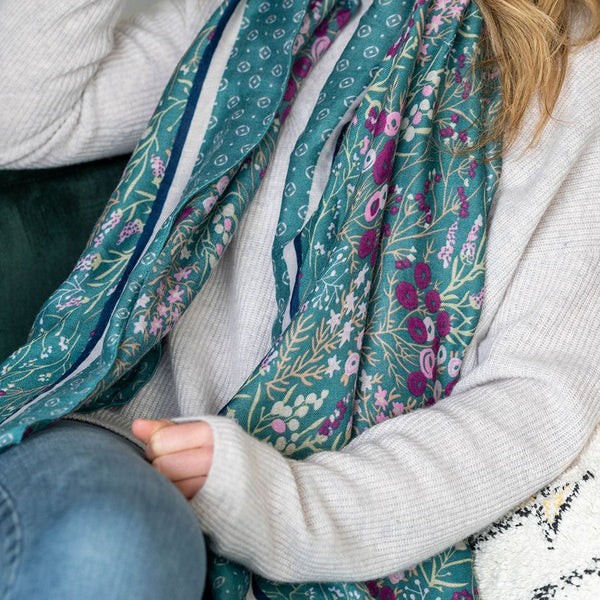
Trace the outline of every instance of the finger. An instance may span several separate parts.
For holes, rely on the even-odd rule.
[[[207,478],[204,476],[200,476],[173,482],[173,483],[188,500],[194,497],[199,490],[203,487],[205,483]]]
[[[192,448],[213,448],[213,440],[212,431],[208,423],[201,421],[191,423],[179,424],[168,427],[157,429],[152,435],[147,444],[146,453],[147,458],[151,461],[159,456],[178,452]]]
[[[160,429],[172,424],[172,422],[166,419],[159,420],[141,419],[137,419],[132,422],[131,428],[134,435],[143,442],[147,444],[154,433]]]
[[[171,454],[162,455],[156,458],[152,461],[152,465],[161,473],[169,479],[174,482],[197,477],[207,477],[212,461],[212,449],[202,449],[194,448]]]

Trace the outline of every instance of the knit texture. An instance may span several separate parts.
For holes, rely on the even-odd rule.
[[[316,101],[317,93],[357,22],[356,18],[308,77],[278,143],[274,162],[229,249],[206,285],[171,334],[157,375],[128,406],[81,417],[133,438],[128,428],[133,417],[199,417],[211,423],[215,437],[215,457],[207,483],[191,503],[215,550],[274,580],[291,581],[368,579],[403,570],[482,529],[558,476],[576,457],[600,419],[599,366],[592,352],[598,339],[596,314],[600,299],[600,97],[599,41],[574,54],[556,114],[536,147],[526,151],[538,114],[532,105],[519,140],[505,158],[500,188],[493,205],[488,241],[486,295],[481,318],[451,398],[385,422],[364,433],[340,453],[325,452],[302,461],[290,460],[244,433],[232,420],[213,416],[226,403],[268,349],[275,307],[270,253],[288,157]],[[6,0],[0,39],[0,69],[3,76],[0,161],[4,167],[47,166],[129,151],[143,129],[172,67],[216,2],[161,3],[151,13],[117,25],[117,2],[54,1],[51,6]],[[218,82],[218,60],[202,94]],[[321,162],[316,176],[326,180],[328,162]],[[39,64],[34,82],[31,64]]]

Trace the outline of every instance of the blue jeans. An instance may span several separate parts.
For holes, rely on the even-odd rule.
[[[61,421],[28,437],[20,444],[0,453],[0,600],[201,600],[206,576],[206,558],[204,540],[197,520],[188,502],[174,485],[147,463],[141,450],[126,439],[100,427],[75,421]]]

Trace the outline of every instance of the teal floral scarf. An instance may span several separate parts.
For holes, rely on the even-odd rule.
[[[499,82],[478,70],[482,17],[475,3],[468,0],[373,0],[323,88],[307,126],[292,152],[273,251],[278,311],[271,350],[225,408],[226,415],[287,456],[300,459],[323,450],[337,450],[366,429],[449,396],[459,376],[463,354],[475,332],[484,296],[484,260],[487,214],[501,172],[497,146],[476,144],[499,104]],[[195,119],[204,78],[226,26],[240,0],[226,0],[211,17],[177,67],[146,130],[72,274],[47,301],[35,321],[29,343],[10,356],[0,369],[0,448],[19,442],[24,435],[74,411],[90,411],[125,403],[151,378],[160,357],[160,343],[199,291],[226,248],[269,166],[279,133],[305,77],[358,10],[360,0],[248,0],[203,139],[195,139]],[[287,585],[266,581],[219,557],[212,557],[211,578],[215,598],[292,598],[469,599],[477,596],[470,549],[464,542],[404,572],[371,582]],[[330,177],[323,191],[313,181],[315,166],[324,159],[330,160]],[[193,147],[196,163],[187,166],[182,156]]]

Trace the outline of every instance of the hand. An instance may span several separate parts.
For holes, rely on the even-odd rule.
[[[156,469],[172,481],[187,499],[191,499],[205,484],[213,460],[213,445],[214,441],[211,427],[205,422],[201,421],[182,424],[175,424],[167,420],[136,419],[132,425],[132,431],[134,435],[146,444],[146,457]]]

